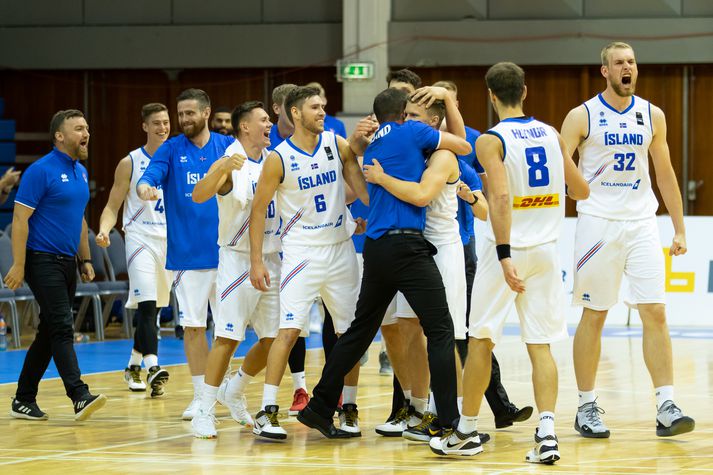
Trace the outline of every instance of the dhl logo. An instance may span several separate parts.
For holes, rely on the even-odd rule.
[[[547,195],[523,196],[515,196],[513,199],[513,209],[519,209],[546,208],[559,206],[559,194],[549,194]]]

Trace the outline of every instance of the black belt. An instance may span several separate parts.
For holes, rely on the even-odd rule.
[[[43,256],[48,256],[56,258],[58,260],[71,261],[73,261],[77,258],[74,256],[69,256],[60,254],[56,254],[42,251],[30,250],[28,248],[27,253],[29,254]]]
[[[390,230],[385,233],[387,235],[413,235],[422,236],[423,234],[421,230],[415,229],[406,228],[402,229],[394,229]]]

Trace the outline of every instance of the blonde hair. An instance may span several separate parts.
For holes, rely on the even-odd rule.
[[[441,80],[436,82],[432,85],[435,87],[442,87],[448,90],[457,94],[458,90],[456,85],[453,81],[447,80]]]
[[[633,48],[629,44],[622,42],[612,42],[605,46],[601,51],[601,62],[603,66],[608,66],[609,62],[609,54],[611,50],[616,49],[631,49],[633,52]]]

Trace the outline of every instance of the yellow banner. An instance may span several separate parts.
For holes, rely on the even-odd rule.
[[[549,194],[545,195],[525,196],[515,196],[513,199],[513,209],[523,209],[546,208],[559,206],[559,194]]]

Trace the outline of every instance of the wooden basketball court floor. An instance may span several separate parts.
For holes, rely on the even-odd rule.
[[[154,400],[126,389],[121,371],[85,376],[93,391],[108,394],[108,405],[87,422],[73,422],[71,406],[58,379],[42,381],[38,402],[51,418],[46,422],[12,420],[7,414],[15,383],[0,385],[0,401],[4,401],[0,418],[0,474],[152,473],[418,473],[585,473],[589,474],[672,473],[713,473],[713,331],[681,331],[674,339],[677,403],[698,422],[696,432],[675,438],[664,439],[655,437],[654,402],[650,381],[642,358],[640,331],[623,329],[604,339],[598,384],[599,402],[606,411],[605,420],[612,432],[610,440],[583,439],[572,428],[577,401],[570,340],[553,346],[560,373],[560,390],[556,423],[562,458],[555,466],[541,466],[524,463],[524,455],[531,445],[537,418],[496,431],[486,403],[479,424],[481,431],[490,432],[493,438],[478,457],[446,458],[433,455],[426,445],[378,436],[372,429],[388,415],[391,396],[391,378],[378,375],[378,342],[371,346],[369,363],[363,368],[358,400],[363,438],[332,442],[288,417],[282,420],[288,434],[287,442],[271,442],[255,438],[252,433],[231,420],[225,408],[217,407],[219,439],[203,440],[192,438],[189,422],[180,421],[180,415],[193,395],[186,365],[170,366],[171,378],[165,398]],[[533,405],[529,360],[518,336],[507,336],[496,350],[506,387],[517,406]],[[321,350],[310,350],[307,359],[307,378],[310,389],[320,375],[323,358]],[[291,401],[292,386],[289,374],[284,378],[278,401],[285,412]],[[248,400],[253,411],[261,400],[262,378],[258,377],[249,387]]]

